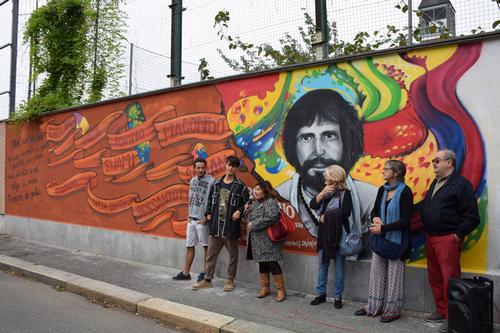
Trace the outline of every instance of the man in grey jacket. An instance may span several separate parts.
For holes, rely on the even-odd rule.
[[[193,163],[195,175],[190,181],[190,186],[188,198],[188,220],[186,234],[186,247],[187,251],[183,270],[173,277],[174,280],[191,280],[190,269],[195,256],[195,246],[200,243],[204,248],[204,253],[205,251],[203,266],[205,266],[206,256],[207,258],[208,238],[209,232],[205,213],[207,205],[210,188],[214,180],[212,176],[206,174],[206,160],[199,157]],[[197,281],[204,280],[204,272],[200,272]]]

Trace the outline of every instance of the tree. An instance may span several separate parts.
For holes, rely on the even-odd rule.
[[[304,27],[298,27],[301,40],[294,38],[287,32],[279,41],[279,47],[275,48],[268,43],[257,45],[243,41],[238,37],[232,36],[227,33],[231,14],[223,9],[214,17],[214,28],[217,28],[217,34],[221,40],[227,41],[229,51],[236,50],[243,54],[236,58],[232,58],[219,48],[218,51],[225,63],[232,69],[238,72],[251,72],[299,63],[313,61],[315,52],[312,46],[316,32],[314,21],[308,12],[304,12]],[[392,25],[388,25],[382,30],[370,32],[364,31],[358,32],[352,41],[343,41],[339,37],[335,21],[329,21],[327,25],[328,44],[327,51],[330,58],[382,49],[408,45],[408,26],[399,29]],[[450,38],[451,34],[447,28],[439,25],[433,25],[429,28],[429,32],[434,33],[438,32],[440,39]],[[421,39],[421,32],[420,27],[412,27],[412,36],[418,43]],[[404,13],[408,12],[408,6],[404,0],[394,7]],[[482,27],[471,30],[472,34],[483,32]],[[205,76],[209,76],[208,64],[204,63]],[[493,30],[500,24],[500,20],[492,24]],[[420,17],[423,12],[415,10],[416,15]],[[500,0],[491,0],[497,3],[500,10]]]
[[[42,77],[42,81],[37,91],[31,99],[22,103],[13,120],[21,120],[36,117],[43,112],[64,108],[80,104],[84,102],[94,102],[102,99],[106,90],[113,96],[118,94],[118,82],[123,66],[118,63],[123,51],[122,41],[125,26],[123,13],[119,9],[120,0],[49,0],[46,5],[40,7],[34,11],[27,23],[23,41],[30,43],[30,57],[33,67],[33,75],[29,81]]]

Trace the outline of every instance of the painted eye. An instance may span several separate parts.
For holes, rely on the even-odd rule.
[[[303,134],[299,136],[299,140],[303,142],[309,142],[314,139],[314,134],[309,133],[307,134]]]
[[[338,140],[339,138],[339,136],[337,132],[329,131],[327,132],[325,132],[321,135],[327,140]]]

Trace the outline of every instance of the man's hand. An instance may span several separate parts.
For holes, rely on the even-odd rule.
[[[232,216],[232,220],[234,221],[238,221],[236,220],[240,219],[241,216],[241,212],[237,210],[237,211],[234,212]]]
[[[320,223],[324,223],[324,215],[325,214],[321,215],[319,221]]]
[[[462,238],[461,238],[456,234],[454,234],[455,239],[459,242],[463,241],[462,240]]]
[[[197,224],[200,224],[205,225],[207,223],[207,219],[208,218],[204,217],[200,220],[198,220]]]

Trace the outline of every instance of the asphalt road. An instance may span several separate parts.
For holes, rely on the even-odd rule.
[[[89,302],[86,298],[67,292],[57,290],[50,286],[21,277],[0,271],[0,333],[76,333],[81,332],[90,333],[95,332],[104,333],[111,332],[128,333],[145,332],[152,333],[179,332],[150,319],[114,308],[109,308]]]

